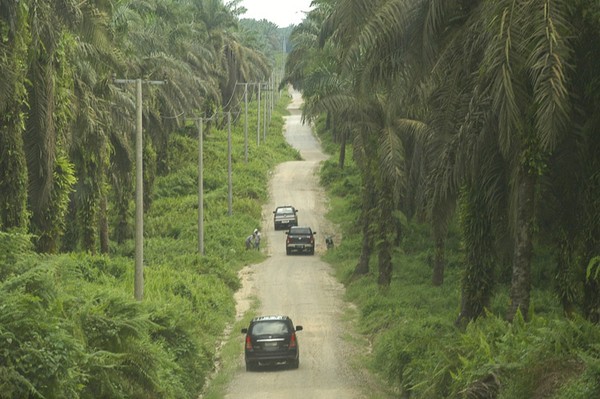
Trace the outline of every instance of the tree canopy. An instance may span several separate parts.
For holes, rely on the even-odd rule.
[[[257,30],[241,28],[236,3],[225,3],[221,0],[182,1],[168,0],[99,0],[83,2],[69,0],[49,1],[0,1],[0,65],[3,75],[0,86],[0,230],[18,229],[33,234],[39,251],[53,253],[63,250],[107,251],[109,238],[120,242],[131,234],[128,224],[132,192],[133,148],[135,125],[135,91],[133,85],[119,85],[114,79],[166,80],[168,84],[158,87],[144,85],[143,126],[148,139],[144,148],[146,203],[151,204],[153,176],[168,170],[167,140],[170,133],[186,126],[186,118],[207,115],[236,103],[231,98],[243,96],[236,83],[268,81],[276,64],[260,42],[253,42]],[[106,213],[109,202],[118,216],[111,221]],[[264,32],[261,41],[277,37],[275,32]]]
[[[551,248],[558,282],[556,290],[568,315],[576,310],[591,320],[600,321],[600,281],[585,271],[600,252],[599,176],[600,164],[599,137],[600,5],[590,0],[478,1],[380,0],[318,0],[306,19],[291,34],[293,49],[287,61],[285,81],[302,90],[306,100],[303,117],[313,121],[325,114],[334,139],[342,147],[350,140],[363,178],[363,250],[355,271],[357,277],[366,273],[373,248],[378,255],[380,286],[389,286],[391,267],[390,249],[401,239],[403,226],[410,220],[426,221],[430,227],[435,249],[432,284],[443,285],[445,257],[444,248],[449,223],[459,221],[465,254],[461,310],[456,322],[462,324],[483,315],[500,276],[509,276],[510,304],[505,313],[509,321],[519,312],[527,320],[530,315],[532,278],[530,265],[536,248]],[[396,211],[390,224],[390,208]]]

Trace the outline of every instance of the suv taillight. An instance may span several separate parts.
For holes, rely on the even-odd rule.
[[[253,348],[250,336],[246,336],[246,343],[245,348],[248,350],[253,350]]]
[[[297,344],[296,340],[296,336],[295,333],[292,333],[290,337],[289,349],[290,348],[296,348]]]

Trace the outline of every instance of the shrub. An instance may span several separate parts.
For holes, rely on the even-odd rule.
[[[76,398],[84,377],[79,369],[79,363],[83,356],[80,343],[72,336],[70,320],[62,318],[60,292],[54,284],[53,268],[43,265],[32,265],[29,269],[18,275],[8,278],[0,287],[0,374],[1,398],[29,397],[31,394],[42,397],[55,397]]]

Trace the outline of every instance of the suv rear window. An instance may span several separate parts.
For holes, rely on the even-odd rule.
[[[286,334],[290,332],[287,323],[284,321],[265,321],[254,324],[251,330],[251,334],[256,336],[259,335],[267,335]]]
[[[279,208],[276,210],[276,214],[283,214],[281,215],[288,214],[293,215],[294,213],[293,209],[291,208]]]
[[[290,229],[290,233],[292,234],[301,235],[310,235],[311,233],[311,232],[310,228],[300,227],[294,227]]]

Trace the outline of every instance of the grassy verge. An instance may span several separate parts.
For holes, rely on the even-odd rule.
[[[219,399],[225,396],[227,386],[232,379],[238,369],[243,362],[239,359],[244,355],[240,348],[243,348],[243,337],[240,332],[242,328],[247,327],[252,319],[256,314],[256,310],[259,303],[255,301],[253,305],[249,311],[245,313],[244,317],[233,325],[229,334],[226,338],[220,351],[220,361],[221,367],[211,380],[207,387],[206,391],[202,396],[203,399]]]
[[[600,397],[600,327],[583,320],[567,320],[562,315],[559,302],[552,291],[552,277],[547,278],[545,286],[534,287],[531,303],[535,304],[531,322],[525,324],[521,319],[509,324],[503,319],[508,303],[508,286],[499,284],[487,316],[472,323],[463,331],[453,325],[460,307],[460,284],[462,273],[460,239],[455,227],[452,232],[447,246],[448,256],[444,284],[440,287],[431,286],[432,267],[430,260],[433,248],[427,227],[410,221],[406,227],[403,241],[393,252],[393,280],[388,289],[380,289],[377,284],[377,254],[372,255],[369,275],[353,280],[352,275],[360,254],[361,235],[356,224],[360,209],[360,178],[349,152],[344,170],[338,168],[335,154],[321,169],[321,181],[326,186],[330,200],[330,211],[327,217],[339,227],[335,249],[325,254],[325,260],[335,268],[337,277],[346,285],[346,299],[357,306],[357,328],[372,349],[372,353],[363,360],[369,369],[381,377],[390,388],[390,396],[402,398],[476,398],[521,399],[542,398],[567,399]],[[539,276],[548,275],[547,254],[537,254],[532,271]],[[326,133],[320,137],[326,148],[335,151]]]

